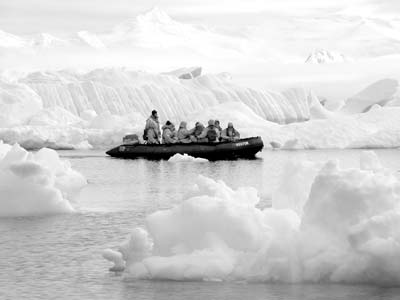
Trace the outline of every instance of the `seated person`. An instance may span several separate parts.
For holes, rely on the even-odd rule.
[[[208,126],[204,129],[202,133],[199,137],[200,142],[201,141],[214,142],[219,142],[220,133],[218,129],[215,127],[215,123],[214,120],[209,120],[208,122]]]
[[[201,122],[196,122],[195,127],[190,131],[192,132],[190,138],[192,142],[200,142],[199,138],[202,133],[203,132],[205,127],[204,126]]]
[[[222,127],[220,125],[220,121],[219,120],[215,120],[215,126],[219,131],[220,135],[221,134],[222,130]],[[219,141],[223,140],[221,138],[221,136],[219,136]]]
[[[195,129],[189,130],[187,128],[187,123],[183,121],[180,124],[177,134],[177,139],[179,143],[191,143],[192,141],[190,137],[190,136],[194,130]]]
[[[164,144],[173,144],[177,142],[176,132],[174,124],[169,121],[167,121],[165,125],[162,128],[163,131],[162,136],[162,140]]]
[[[220,121],[219,120],[215,120],[215,126],[221,133],[222,131],[222,129],[220,125]]]
[[[239,139],[240,139],[240,133],[233,127],[233,123],[229,121],[228,126],[228,127],[222,131],[221,136],[222,141],[235,141]]]

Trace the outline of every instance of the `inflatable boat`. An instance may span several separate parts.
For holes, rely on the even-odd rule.
[[[204,158],[210,160],[228,160],[240,158],[254,158],[257,153],[264,147],[261,137],[251,137],[242,139],[232,142],[205,143],[173,144],[136,144],[134,145],[124,144],[114,148],[105,153],[113,157],[133,159],[137,158],[158,159],[168,159],[177,153],[182,154],[187,154],[194,157]]]

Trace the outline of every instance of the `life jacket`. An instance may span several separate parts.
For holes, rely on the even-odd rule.
[[[230,137],[235,137],[236,135],[236,131],[233,127],[230,131],[230,128],[227,128],[226,131],[227,136]]]
[[[204,127],[202,126],[196,126],[195,131],[194,129],[193,135],[196,137],[200,136],[204,129]]]
[[[189,135],[188,130],[185,128],[179,128],[178,132],[177,133],[178,140],[179,138],[180,140],[183,139],[187,138]]]
[[[217,130],[216,130],[214,126],[208,128],[207,134],[206,136],[209,142],[215,142],[217,140],[218,136]]]

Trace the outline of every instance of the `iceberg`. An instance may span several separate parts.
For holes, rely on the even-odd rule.
[[[360,113],[365,112],[369,110],[376,105],[383,106],[389,105],[390,106],[400,106],[400,105],[396,104],[400,98],[398,93],[399,85],[398,81],[395,79],[382,79],[370,85],[355,95],[346,100],[345,104],[341,110],[346,113]]]
[[[69,161],[62,161],[54,150],[44,148],[35,153],[29,152],[23,149],[17,144],[13,146],[3,144],[0,140],[0,217],[15,217],[32,216],[65,213],[69,213],[75,211],[71,202],[86,184],[86,179],[78,172],[72,169]]]
[[[45,146],[56,149],[99,148],[114,146],[120,143],[124,135],[134,133],[141,136],[146,118],[152,109],[157,109],[162,121],[170,120],[176,124],[185,119],[191,127],[197,121],[207,122],[208,119],[219,119],[223,125],[232,121],[243,136],[262,136],[265,144],[284,149],[349,148],[400,147],[399,134],[400,130],[399,109],[393,95],[386,106],[366,112],[345,113],[341,111],[335,112],[327,110],[311,90],[295,88],[277,92],[249,88],[236,84],[226,73],[201,75],[190,80],[182,80],[171,74],[155,74],[117,69],[99,69],[86,73],[64,71],[31,73],[18,79],[1,78],[0,89],[0,139],[11,144],[18,143],[27,149],[37,149]],[[357,107],[367,107],[374,101],[355,101]],[[393,94],[388,89],[380,94]]]
[[[269,121],[280,123],[286,123],[306,120],[310,119],[310,107],[319,103],[316,97],[309,91],[301,89],[289,90],[283,93],[271,92],[243,87],[233,83],[225,74],[198,76],[189,81],[182,81],[171,75],[153,74],[142,72],[134,72],[121,69],[98,69],[85,74],[72,73],[64,71],[56,72],[42,72],[32,73],[19,80],[19,82],[30,87],[42,100],[44,107],[50,107],[59,106],[77,115],[88,109],[94,110],[98,114],[104,112],[121,115],[138,112],[145,118],[154,107],[163,118],[175,120],[181,119],[193,111],[199,111],[207,107],[229,101],[243,102],[250,107],[259,115]]]
[[[186,154],[182,154],[184,155],[178,153],[168,159],[168,161],[173,163],[184,162],[208,162],[208,160],[206,159],[200,158],[196,158],[191,156],[185,153]]]
[[[40,111],[43,107],[43,103],[39,96],[30,88],[23,84],[16,84],[10,83],[4,80],[0,80],[0,127],[8,127],[22,124],[27,122],[31,116]]]
[[[303,177],[311,174],[309,183],[305,185],[297,179],[301,174],[289,178],[291,185],[300,185],[295,191],[301,191],[297,200],[294,194],[290,194],[285,204],[279,208],[273,198],[273,206],[262,209],[257,206],[259,198],[254,188],[244,187],[234,190],[222,182],[199,176],[193,189],[185,198],[183,202],[169,209],[158,211],[147,216],[144,227],[135,228],[126,241],[115,250],[106,250],[103,257],[117,264],[113,267],[119,271],[124,270],[125,277],[134,279],[181,280],[241,280],[263,282],[325,282],[364,283],[382,285],[400,285],[399,263],[400,225],[400,180],[390,171],[383,168],[374,152],[366,152],[360,159],[360,168],[341,169],[334,160],[318,165],[307,162],[302,169]],[[280,194],[284,193],[285,189],[280,189]],[[297,168],[292,165],[289,169]]]

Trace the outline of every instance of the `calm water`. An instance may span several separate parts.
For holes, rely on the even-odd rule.
[[[166,161],[120,160],[107,157],[100,151],[74,152],[59,152],[62,156],[70,160],[74,168],[84,174],[90,182],[73,204],[78,212],[74,214],[43,217],[0,219],[0,299],[247,299],[389,299],[400,299],[400,289],[368,286],[334,285],[294,285],[241,283],[146,281],[125,281],[121,276],[108,272],[110,264],[101,258],[101,251],[106,248],[114,247],[124,240],[131,229],[137,225],[142,224],[146,215],[157,210],[169,207],[184,200],[182,195],[195,183],[198,173],[216,179],[222,179],[231,186],[254,186],[259,190],[263,205],[269,203],[271,192],[276,184],[286,162],[291,159],[299,160],[307,158],[316,161],[324,161],[328,159],[339,159],[342,166],[358,166],[359,150],[340,151],[264,151],[259,159],[228,162],[192,163],[170,163]],[[396,171],[400,170],[400,150],[378,150],[378,154],[385,166]]]

